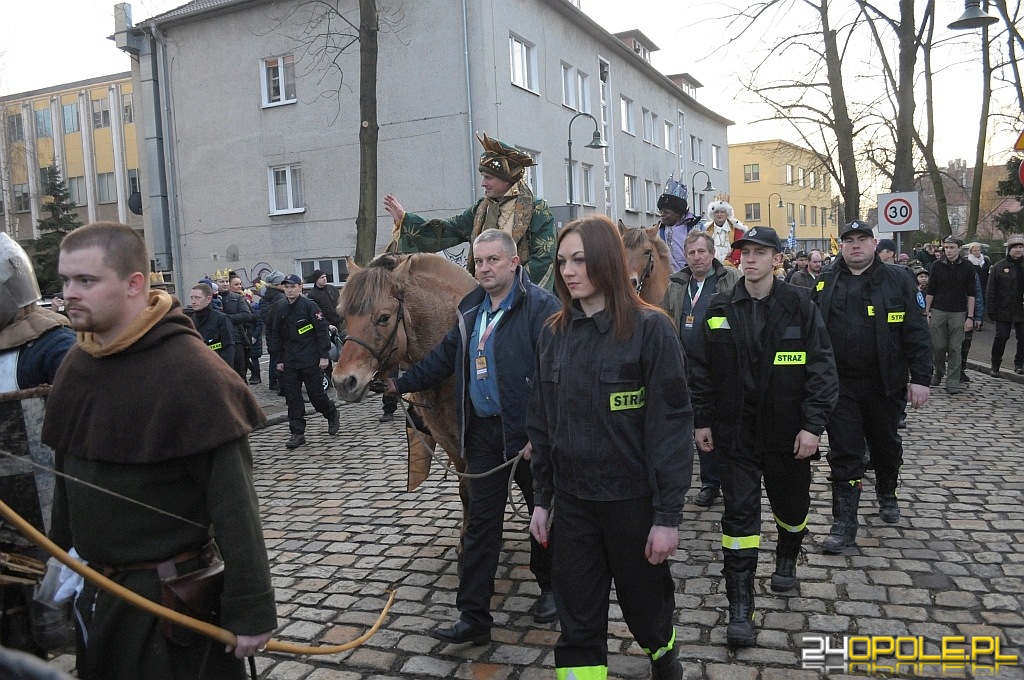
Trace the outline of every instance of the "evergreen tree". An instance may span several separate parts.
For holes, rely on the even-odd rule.
[[[1016,197],[1020,205],[1024,206],[1024,188],[1019,179],[1018,170],[1023,158],[1016,157],[1007,162],[1007,179],[999,182],[996,193],[1000,196]],[[1015,233],[1024,233],[1024,209],[1013,211],[1004,211],[995,217],[995,226],[1001,230],[1005,236]]]
[[[51,164],[46,171],[46,183],[43,192],[51,198],[41,206],[48,216],[38,221],[40,236],[34,242],[34,267],[40,290],[44,295],[50,295],[60,292],[61,285],[57,270],[60,243],[66,235],[83,224],[77,219],[76,204],[70,199],[70,194],[56,166]]]

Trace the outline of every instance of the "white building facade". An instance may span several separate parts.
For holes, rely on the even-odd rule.
[[[473,134],[481,131],[532,154],[537,162],[528,178],[536,194],[546,199],[560,220],[569,218],[570,181],[576,216],[595,210],[632,226],[654,224],[657,200],[669,175],[688,185],[714,183],[715,194],[728,193],[727,120],[696,101],[693,78],[660,74],[649,64],[649,52],[657,48],[637,30],[612,36],[567,0],[435,0],[409,3],[381,0],[378,68],[379,194],[394,193],[408,211],[441,218],[463,211],[481,196],[477,164],[481,149]],[[268,3],[257,0],[196,0],[132,28],[129,7],[119,4],[118,45],[135,56],[133,71],[143,113],[140,134],[145,222],[159,268],[174,269],[180,286],[219,269],[233,268],[248,280],[271,268],[305,275],[314,268],[337,274],[340,260],[355,253],[359,176],[359,57],[356,43],[338,58],[339,72],[317,68],[298,36],[309,23],[304,1]],[[607,149],[588,148],[596,124],[582,115],[571,124],[572,168],[569,163],[570,120],[580,111],[594,116]],[[378,252],[390,241],[391,220],[381,206],[378,210]],[[344,16],[358,26],[358,2],[340,0]],[[698,213],[714,196],[691,192],[691,206]]]

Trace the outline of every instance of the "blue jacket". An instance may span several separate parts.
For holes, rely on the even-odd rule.
[[[498,385],[504,435],[504,450],[506,458],[514,457],[527,443],[526,418],[535,362],[536,345],[546,320],[561,307],[556,297],[531,282],[521,266],[516,270],[512,306],[494,329],[495,373]],[[456,323],[443,340],[426,356],[409,369],[396,382],[399,393],[422,391],[454,375],[457,394],[461,395],[457,405],[457,414],[460,437],[460,456],[464,456],[464,446],[467,410],[470,406],[468,383],[470,357],[466,350],[469,337],[478,319],[481,306],[487,299],[487,291],[478,286],[459,302]]]

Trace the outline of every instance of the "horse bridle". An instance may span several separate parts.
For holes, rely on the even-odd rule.
[[[636,291],[638,295],[642,292],[643,285],[653,271],[654,265],[654,260],[653,247],[647,251],[648,262],[636,285]]]
[[[390,361],[392,356],[397,350],[395,344],[399,327],[405,325],[404,298],[395,297],[399,304],[396,322],[382,349],[378,352],[368,343],[352,335],[347,335],[343,338],[343,342],[351,341],[367,350],[377,363],[378,367],[370,381],[370,388],[382,388],[383,384],[380,378],[381,372]]]

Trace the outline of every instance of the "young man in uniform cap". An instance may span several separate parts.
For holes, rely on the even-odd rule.
[[[725,508],[722,520],[723,570],[729,604],[729,622],[726,635],[729,646],[750,646],[755,643],[754,610],[754,578],[760,542],[761,477],[778,527],[775,573],[771,577],[771,590],[788,591],[797,585],[795,566],[806,527],[810,502],[811,460],[818,455],[818,442],[839,396],[839,384],[828,333],[808,290],[775,279],[774,270],[781,260],[782,243],[774,229],[757,226],[732,245],[741,249],[741,278],[734,287],[713,297],[692,352],[686,354],[690,362],[696,446],[706,451],[716,449],[722,458],[722,486]]]
[[[484,134],[477,137],[485,149],[478,164],[485,196],[463,213],[445,220],[428,221],[419,215],[408,213],[392,194],[384,196],[384,206],[394,220],[393,240],[400,251],[434,252],[472,241],[484,230],[496,228],[510,234],[516,243],[518,255],[531,281],[547,290],[552,291],[554,277],[553,268],[555,241],[555,227],[554,218],[546,202],[534,196],[528,184],[523,179],[524,169],[535,164],[529,155]],[[470,273],[474,273],[474,259],[470,245],[467,264]]]
[[[944,257],[932,263],[926,297],[926,312],[932,337],[934,369],[930,386],[939,386],[944,373],[946,377],[946,391],[952,395],[960,392],[962,358],[961,349],[967,329],[973,329],[976,297],[976,282],[974,269],[961,255],[962,241],[952,236],[947,236],[942,243]]]
[[[999,373],[1001,360],[1011,331],[1015,332],[1017,344],[1014,360],[1014,369],[1016,374],[1024,374],[1024,267],[1024,234],[1012,234],[1004,245],[1007,249],[1007,256],[990,268],[986,297],[990,315],[996,323],[996,333],[992,345],[990,374],[996,377]]]

